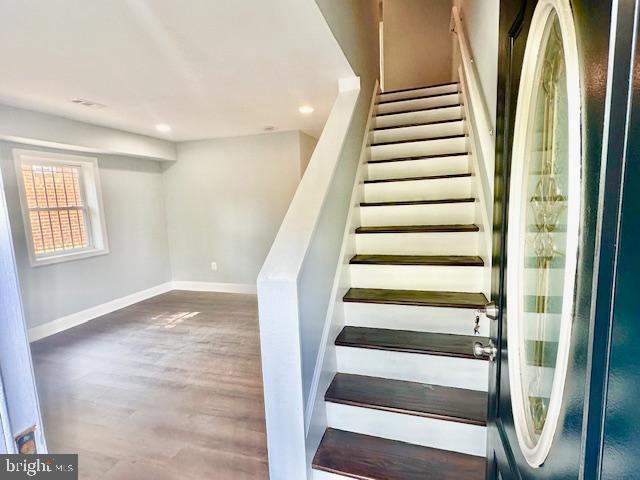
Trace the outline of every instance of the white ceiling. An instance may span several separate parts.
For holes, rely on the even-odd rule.
[[[338,78],[353,76],[353,72],[313,0],[0,0],[0,103],[59,115],[91,123],[178,141],[259,133],[271,124],[279,130],[300,129],[315,136],[319,135],[336,96]],[[105,109],[90,109],[69,102],[74,96],[107,105]],[[299,114],[298,107],[303,104],[311,104],[316,110],[310,117]],[[159,134],[154,128],[157,123],[167,123],[173,128],[170,134]]]

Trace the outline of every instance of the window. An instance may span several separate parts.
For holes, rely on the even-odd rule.
[[[23,150],[14,150],[17,177],[30,259],[33,266],[43,265],[108,253],[105,225],[101,199],[99,176],[96,158]]]

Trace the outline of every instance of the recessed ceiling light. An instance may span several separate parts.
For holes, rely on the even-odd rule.
[[[163,133],[167,133],[171,131],[171,127],[169,125],[165,124],[157,124],[155,128],[156,128],[156,130]]]
[[[310,114],[314,112],[314,108],[308,105],[304,105],[299,107],[299,112],[303,114]]]

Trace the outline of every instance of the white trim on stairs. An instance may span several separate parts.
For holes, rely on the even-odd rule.
[[[359,206],[363,192],[362,184],[366,172],[368,153],[367,148],[370,138],[369,133],[374,118],[373,114],[378,93],[378,81],[373,89],[368,118],[362,144],[358,168],[355,177],[351,195],[349,212],[347,216],[340,253],[332,287],[328,310],[325,319],[320,346],[316,359],[313,377],[305,410],[306,414],[305,423],[305,435],[309,435],[313,417],[317,414],[315,410],[317,403],[323,404],[324,390],[318,395],[321,379],[326,369],[325,357],[328,345],[333,344],[334,338],[330,338],[330,333],[337,323],[344,325],[344,311],[340,312],[342,317],[337,318],[335,307],[338,302],[343,309],[342,296],[337,293],[345,294],[350,282],[350,271],[348,267],[349,261],[356,251],[355,230],[361,223]],[[324,375],[325,381],[331,382],[333,375]]]

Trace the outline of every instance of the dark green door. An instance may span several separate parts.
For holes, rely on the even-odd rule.
[[[611,8],[611,0],[502,0],[500,8],[500,46],[495,197],[493,299],[500,311],[490,333],[499,353],[490,371],[488,478],[557,479],[579,479],[584,473],[589,404],[593,323],[595,258],[598,250],[601,166],[605,117]]]

